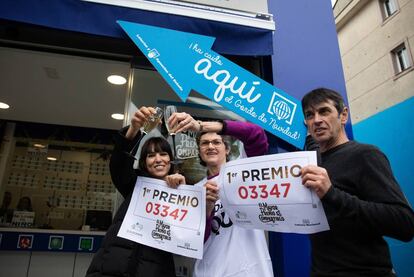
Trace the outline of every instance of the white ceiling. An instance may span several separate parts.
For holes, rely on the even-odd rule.
[[[4,102],[10,105],[10,109],[4,110],[0,109],[0,119],[30,122],[117,130],[121,128],[123,122],[111,118],[111,114],[116,113],[124,114],[128,84],[120,86],[113,85],[107,82],[106,77],[112,74],[122,75],[128,79],[131,64],[123,62],[50,53],[0,47],[0,102]],[[178,110],[187,112],[197,117],[243,119],[233,113],[225,110],[218,105],[204,98],[193,91],[187,103],[182,103],[168,85],[156,71],[150,70],[134,69],[134,85],[132,101],[137,106],[145,105],[150,106],[162,105],[170,103],[178,105]],[[200,104],[206,106],[205,108],[195,108],[191,103]]]
[[[65,55],[8,48],[0,48],[0,102],[4,102],[10,105],[10,109],[0,111],[0,119],[23,121],[85,127],[109,129],[119,129],[122,125],[122,121],[115,120],[110,117],[112,113],[124,113],[127,85],[118,86],[107,83],[106,78],[113,73],[128,77],[130,67],[129,63]]]

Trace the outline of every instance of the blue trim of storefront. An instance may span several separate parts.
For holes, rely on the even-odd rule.
[[[103,239],[104,235],[100,235],[84,233],[77,234],[57,233],[44,233],[21,231],[23,232],[13,231],[0,231],[0,250],[32,251],[41,251],[64,252],[74,252],[93,253],[97,251],[100,246]],[[51,239],[54,238],[60,239],[63,243],[58,245],[51,243]]]
[[[0,18],[2,19],[26,23],[47,27],[96,35],[119,38],[129,40],[124,32],[115,21],[120,20],[133,22],[215,37],[217,38],[212,50],[222,54],[252,56],[260,56],[271,55],[273,50],[273,32],[268,30],[195,18],[162,13],[88,2],[77,0],[1,0],[0,5]]]

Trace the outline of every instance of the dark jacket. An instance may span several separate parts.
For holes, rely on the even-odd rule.
[[[321,167],[326,169],[330,178],[332,185],[321,200],[330,226],[330,230],[310,235],[312,250],[312,259],[311,276],[319,277],[326,276],[365,276],[388,277],[395,276],[388,245],[383,237],[386,236],[403,241],[411,241],[414,236],[414,212],[410,206],[392,172],[388,159],[379,149],[371,145],[363,144],[353,141],[349,141],[321,153]]]
[[[112,276],[135,277],[175,277],[175,269],[172,254],[164,251],[140,244],[134,242],[117,236],[119,230],[129,205],[137,176],[143,174],[133,169],[134,159],[125,153],[131,150],[136,141],[127,141],[122,133],[126,132],[124,128],[115,138],[115,145],[113,153],[111,157],[110,168],[112,180],[115,186],[125,199],[118,210],[111,225],[108,230],[100,248],[95,255],[87,271],[87,277],[108,277]]]

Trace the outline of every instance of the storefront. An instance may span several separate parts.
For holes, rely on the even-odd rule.
[[[186,103],[182,102],[115,22],[119,19],[216,37],[214,50],[244,68],[299,98],[308,90],[316,86],[328,86],[345,92],[330,5],[319,0],[305,12],[296,4],[259,1],[253,9],[244,1],[234,1],[237,11],[210,1],[123,1],[123,6],[112,5],[112,1],[33,1],[3,1],[0,8],[0,43],[1,98],[10,99],[12,109],[0,113],[2,137],[2,146],[0,168],[0,197],[6,199],[10,193],[9,210],[16,210],[20,198],[30,197],[32,209],[23,211],[8,219],[3,217],[3,226],[0,230],[0,268],[10,276],[55,276],[57,271],[62,276],[83,276],[92,256],[100,244],[111,217],[119,204],[119,195],[113,188],[108,170],[108,154],[112,148],[111,136],[128,121],[128,115],[137,107],[174,105],[200,119],[241,119],[193,91]],[[278,275],[291,276],[299,271],[292,263],[292,257],[305,261],[300,273],[307,271],[307,241],[303,236],[270,234],[270,245],[275,271]],[[183,170],[192,170],[193,182],[204,173],[191,149],[182,156],[188,160]],[[126,77],[127,83],[121,86],[107,85],[106,78],[110,73]],[[269,134],[272,152],[294,149]],[[299,255],[283,246],[294,241],[298,243]],[[125,115],[124,121],[115,121],[109,117],[113,112]],[[190,276],[190,268],[179,267],[182,276]]]

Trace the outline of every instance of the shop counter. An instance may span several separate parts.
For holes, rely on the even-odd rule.
[[[98,249],[106,232],[96,231],[80,231],[62,230],[19,228],[0,227],[0,268],[1,276],[16,277],[53,277],[57,276],[62,277],[83,277],[92,259],[94,254]]]
[[[50,251],[94,253],[98,250],[106,232],[98,231],[57,230],[47,229],[15,228],[0,228],[0,250],[32,251]]]

